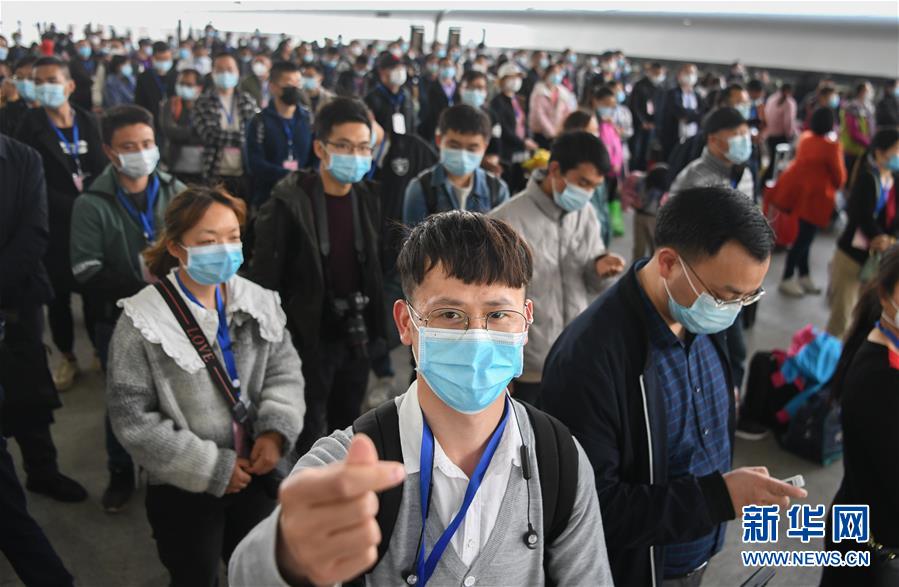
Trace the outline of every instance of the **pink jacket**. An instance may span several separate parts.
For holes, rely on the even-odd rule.
[[[615,126],[612,122],[599,120],[599,131],[598,135],[608,152],[612,168],[611,175],[619,175],[623,164],[623,148],[620,136]]]
[[[550,138],[554,138],[565,119],[576,107],[576,101],[572,93],[562,85],[557,85],[552,91],[544,82],[538,82],[531,93],[529,105],[528,121],[531,133],[538,133]],[[553,91],[558,92],[554,103],[553,99]]]
[[[778,92],[769,97],[765,105],[766,128],[765,135],[769,137],[776,136],[783,136],[791,139],[796,135],[798,130],[796,118],[797,116],[797,104],[795,100],[792,96],[787,97],[782,104],[779,103],[782,96],[782,92]]]

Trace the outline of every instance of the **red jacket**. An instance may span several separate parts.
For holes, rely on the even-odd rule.
[[[801,136],[797,150],[797,155],[777,181],[771,199],[778,207],[794,213],[801,219],[820,227],[825,227],[829,224],[834,208],[836,192],[846,181],[847,176],[842,147],[839,143],[826,137],[806,131]]]

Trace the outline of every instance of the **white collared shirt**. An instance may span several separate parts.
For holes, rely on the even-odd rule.
[[[506,491],[513,465],[520,467],[520,448],[522,441],[515,419],[516,415],[510,412],[503,434],[478,490],[463,520],[450,543],[465,566],[470,566],[488,540],[493,530]],[[447,457],[438,440],[435,437],[432,482],[431,515],[438,515],[443,527],[447,527],[461,507],[469,481],[467,475]],[[405,471],[408,475],[420,472],[420,454],[423,423],[417,388],[417,382],[413,382],[398,406],[399,429]],[[429,544],[426,550],[426,557],[430,554],[433,545]]]

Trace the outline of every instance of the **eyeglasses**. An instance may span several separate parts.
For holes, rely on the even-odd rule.
[[[490,331],[516,334],[525,332],[533,321],[528,319],[523,312],[505,309],[492,311],[483,316],[472,316],[462,310],[451,308],[438,308],[431,311],[424,317],[412,306],[410,302],[405,301],[414,318],[427,327],[439,329],[456,330],[463,332],[467,331],[473,322],[483,321],[484,329]]]
[[[370,143],[354,145],[351,143],[344,141],[335,142],[325,141],[325,145],[330,145],[333,149],[335,153],[347,155],[352,154],[358,154],[364,156],[369,156],[374,152]]]
[[[736,305],[743,307],[751,305],[759,301],[766,292],[762,286],[755,292],[735,300],[720,300],[703,281],[697,272],[681,257],[679,257],[680,262],[694,274],[704,289],[711,297],[715,303],[716,307],[720,309],[732,307]],[[702,295],[696,289],[691,280],[688,272],[685,271],[686,279],[697,296]]]

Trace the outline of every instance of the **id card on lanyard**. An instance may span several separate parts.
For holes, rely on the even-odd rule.
[[[286,135],[288,149],[287,158],[282,163],[282,168],[292,171],[296,171],[298,168],[298,162],[295,158],[294,153],[293,130],[292,126],[293,120],[288,121],[282,118],[281,120],[285,135]]]
[[[154,215],[155,203],[159,194],[160,184],[158,176],[154,174],[151,178],[147,186],[146,197],[146,210],[143,211],[137,210],[133,203],[125,194],[121,187],[117,187],[116,194],[118,200],[128,213],[142,229],[143,235],[147,245],[152,245],[155,241],[155,220]]]
[[[47,115],[49,124],[56,134],[64,148],[65,152],[73,159],[75,167],[75,171],[72,175],[73,183],[80,194],[84,189],[84,177],[79,156],[80,140],[79,128],[77,120],[77,115],[73,113],[73,118],[72,135],[73,139],[71,143],[67,139],[64,134]]]

